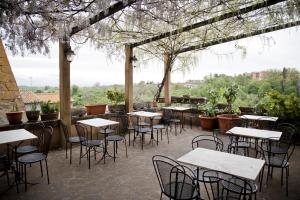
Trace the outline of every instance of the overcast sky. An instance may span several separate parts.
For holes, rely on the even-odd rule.
[[[300,70],[300,30],[296,28],[287,29],[262,35],[272,39],[266,44],[267,41],[258,36],[237,41],[214,46],[206,50],[196,52],[197,60],[196,66],[192,66],[190,71],[185,73],[179,72],[172,73],[172,82],[183,82],[191,79],[198,80],[209,74],[220,73],[231,75],[247,72],[260,71],[268,69],[281,69],[284,67],[294,67]],[[102,85],[115,84],[124,84],[124,60],[112,61],[106,58],[104,53],[86,45],[77,52],[74,60],[71,64],[71,84],[76,84],[80,86],[90,86],[98,82]],[[58,44],[52,44],[51,53],[49,56],[36,55],[22,56],[13,56],[9,55],[9,60],[16,79],[19,86],[24,85],[43,86],[47,85],[56,86],[59,84],[58,69]],[[134,71],[134,82],[149,81],[160,82],[163,76],[163,62],[153,60],[146,66],[141,66]],[[248,51],[244,57],[241,51],[237,51],[234,47],[237,43],[246,47]]]

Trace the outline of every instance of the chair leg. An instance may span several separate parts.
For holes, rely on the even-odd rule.
[[[143,150],[144,136],[143,132],[142,134],[141,132],[141,140],[142,150]]]
[[[27,174],[26,170],[27,172],[26,168],[26,164],[22,164],[23,166],[21,167],[24,167],[25,183],[25,193],[27,190]]]
[[[130,147],[130,142],[131,138],[130,137],[131,133],[130,129],[128,132],[129,138],[129,145]]]
[[[67,145],[68,144],[66,140],[65,147],[66,155],[66,159],[68,159],[67,150],[68,150]]]
[[[47,159],[45,159],[46,168],[47,180],[48,184],[50,184],[49,175],[48,168]]]
[[[40,167],[41,173],[41,177],[43,177],[43,170],[42,165],[42,161],[40,161]]]
[[[70,143],[70,164],[72,164],[72,143]]]
[[[284,168],[281,168],[281,187],[283,184],[283,172]]]
[[[93,147],[94,153],[94,160],[96,160],[96,147],[95,146]]]
[[[286,196],[288,196],[288,168],[290,167],[285,168],[286,170]]]
[[[158,147],[158,128],[157,130],[157,141],[156,142]]]
[[[128,158],[127,146],[126,137],[124,141],[125,143],[125,148],[126,154],[126,158]]]
[[[114,141],[113,144],[113,152],[114,154],[113,157],[115,163],[116,154],[115,156],[116,152],[116,141]]]
[[[169,145],[169,133],[167,128],[166,131],[168,143]]]
[[[163,140],[162,135],[162,129],[160,129],[161,137],[161,142]]]
[[[261,192],[262,185],[264,174],[264,165],[261,172],[260,183],[259,191]]]

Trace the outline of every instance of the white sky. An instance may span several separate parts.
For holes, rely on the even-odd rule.
[[[267,41],[258,36],[237,41],[239,45],[244,45],[247,49],[247,55],[243,57],[241,51],[236,51],[234,47],[237,42],[232,42],[214,46],[206,50],[196,53],[198,60],[196,66],[191,66],[191,70],[185,73],[179,72],[172,73],[172,82],[183,82],[191,79],[198,80],[209,74],[220,73],[231,75],[247,72],[260,71],[272,68],[281,69],[284,67],[294,67],[300,70],[300,30],[296,28],[287,29],[266,34],[262,36],[273,37],[269,40],[268,45],[262,45]],[[114,61],[107,59],[105,54],[100,50],[96,50],[88,45],[85,45],[77,52],[74,60],[71,64],[71,84],[76,84],[80,86],[91,86],[98,82],[102,85],[115,84],[124,84],[124,60]],[[45,85],[58,86],[59,82],[58,71],[58,43],[52,46],[50,56],[32,55],[22,57],[9,55],[9,59],[18,85],[22,85],[45,86]],[[163,61],[152,60],[147,66],[142,66],[134,70],[134,82],[149,81],[160,82],[163,75]]]

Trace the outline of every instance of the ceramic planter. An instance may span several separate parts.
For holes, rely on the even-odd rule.
[[[26,111],[26,115],[29,122],[35,122],[39,119],[40,113],[40,111],[38,110],[36,111]]]
[[[216,128],[217,124],[217,117],[209,117],[201,115],[199,115],[200,123],[201,126],[203,130],[212,130]]]
[[[104,104],[96,104],[94,105],[87,105],[85,106],[87,110],[87,115],[91,115],[104,114],[106,110],[106,106],[108,105]]]
[[[56,113],[51,113],[41,114],[41,120],[44,121],[53,120],[57,120],[58,118],[58,112],[54,112]]]
[[[238,121],[239,119],[240,118],[236,115],[232,114],[222,114],[217,116],[218,120],[219,129],[226,131],[227,131],[232,128],[233,128],[234,121]]]
[[[10,112],[6,113],[6,116],[8,121],[10,125],[22,124],[22,119],[23,111],[19,111],[21,112]]]

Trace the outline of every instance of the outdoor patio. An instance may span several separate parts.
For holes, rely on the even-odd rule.
[[[160,188],[156,177],[151,159],[153,155],[162,154],[176,159],[191,150],[191,142],[194,137],[200,134],[211,134],[211,132],[202,131],[200,127],[193,127],[193,130],[186,126],[186,130],[176,136],[172,132],[170,135],[170,143],[168,144],[165,136],[163,136],[163,141],[157,145],[146,144],[142,152],[139,142],[139,138],[133,146],[128,147],[128,159],[125,155],[124,146],[120,142],[119,149],[119,156],[114,164],[113,159],[109,158],[105,164],[99,161],[100,156],[97,157],[97,162],[92,159],[90,171],[88,168],[87,162],[84,158],[79,166],[79,148],[75,146],[73,153],[73,162],[71,166],[65,158],[65,150],[50,151],[48,160],[50,179],[50,185],[47,184],[46,177],[40,177],[40,170],[38,165],[33,165],[28,171],[28,178],[30,182],[37,182],[37,185],[29,185],[27,192],[24,192],[24,185],[20,185],[20,193],[18,194],[15,187],[10,190],[0,197],[2,199],[52,199],[103,199],[107,200],[114,199],[126,199],[130,200],[149,199],[160,199]],[[266,171],[264,178],[264,185],[262,191],[258,193],[258,199],[282,200],[285,199],[299,199],[300,193],[298,186],[298,180],[300,180],[299,160],[300,152],[299,146],[296,146],[295,151],[290,161],[289,192],[289,197],[285,197],[285,186],[280,187],[280,169],[274,169],[273,179],[269,179],[268,186],[265,185]],[[5,178],[1,178],[1,191],[5,187],[7,187]],[[207,199],[206,193],[202,184],[201,187],[201,197]],[[228,140],[226,136],[219,136],[227,145]],[[108,149],[112,152],[112,144]],[[150,140],[147,136],[146,143]]]

